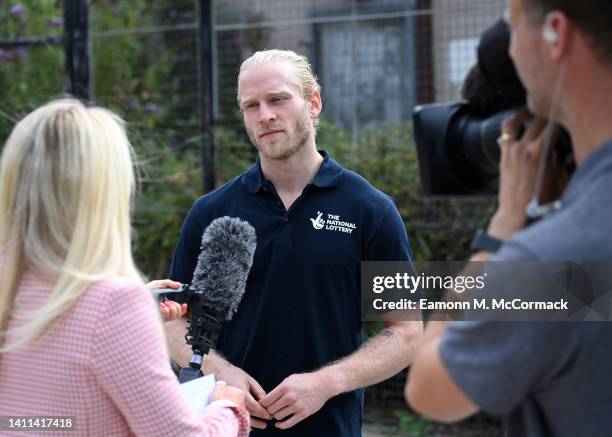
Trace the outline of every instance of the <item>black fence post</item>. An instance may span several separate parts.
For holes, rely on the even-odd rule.
[[[213,0],[198,0],[198,77],[199,101],[201,124],[202,152],[203,180],[205,193],[211,191],[215,188],[215,145],[213,131],[213,122],[214,118],[213,113],[213,35],[212,22]]]
[[[432,11],[432,0],[417,0],[417,10],[419,13],[416,18],[417,31],[416,50],[417,62],[419,67],[416,73],[416,87],[417,85],[416,101],[418,104],[429,103],[435,101],[434,77],[433,42],[433,30],[432,13],[427,11]]]
[[[74,96],[87,100],[93,100],[93,93],[90,72],[90,44],[88,24],[88,0],[64,0],[64,19],[65,27],[64,32],[66,76],[66,87],[68,92]]]

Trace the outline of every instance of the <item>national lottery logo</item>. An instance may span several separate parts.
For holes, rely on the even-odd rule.
[[[319,210],[316,218],[317,219],[313,218],[310,219],[314,228],[318,230],[322,229],[324,227],[325,223],[325,222],[322,218],[323,212],[322,214]]]
[[[313,218],[310,218],[313,228],[317,230],[324,230],[347,233],[350,234],[358,228],[354,223],[342,220],[339,215],[330,214],[317,211],[317,216]]]

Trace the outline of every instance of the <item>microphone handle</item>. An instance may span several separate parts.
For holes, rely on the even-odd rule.
[[[182,384],[198,378],[202,377],[203,375],[202,371],[198,368],[189,366],[187,367],[181,368],[180,372],[178,376],[179,383]]]
[[[186,303],[187,299],[187,293],[189,289],[189,285],[184,284],[177,289],[169,288],[159,288],[151,291],[153,295],[160,303],[168,299],[181,303]]]

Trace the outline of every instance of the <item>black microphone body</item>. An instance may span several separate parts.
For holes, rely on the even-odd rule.
[[[252,265],[256,246],[256,234],[254,229],[248,222],[225,216],[213,220],[205,230],[202,236],[201,252],[198,259],[191,284],[182,286],[178,289],[158,289],[153,292],[160,301],[168,299],[181,303],[187,303],[191,311],[191,317],[185,338],[187,344],[192,346],[193,355],[189,367],[181,369],[178,381],[182,383],[202,376],[201,367],[204,355],[208,354],[211,348],[215,348],[223,323],[232,319],[243,297],[249,272]]]

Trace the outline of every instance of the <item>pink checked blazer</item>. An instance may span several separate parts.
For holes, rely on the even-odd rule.
[[[202,417],[197,417],[190,409],[179,390],[177,379],[171,370],[162,324],[154,299],[146,289],[125,279],[118,278],[93,284],[78,301],[53,324],[40,341],[7,353],[0,354],[0,416],[72,416],[76,418],[74,431],[66,434],[72,436],[164,436],[203,436],[218,437],[247,436],[249,431],[249,417],[244,409],[218,402],[210,406]],[[20,285],[9,322],[9,330],[17,324],[14,315],[40,306],[50,294],[53,284],[53,277],[27,272]],[[19,433],[0,430],[0,435],[15,436]],[[39,430],[22,435],[45,435]],[[58,432],[48,432],[48,435],[59,436]]]

